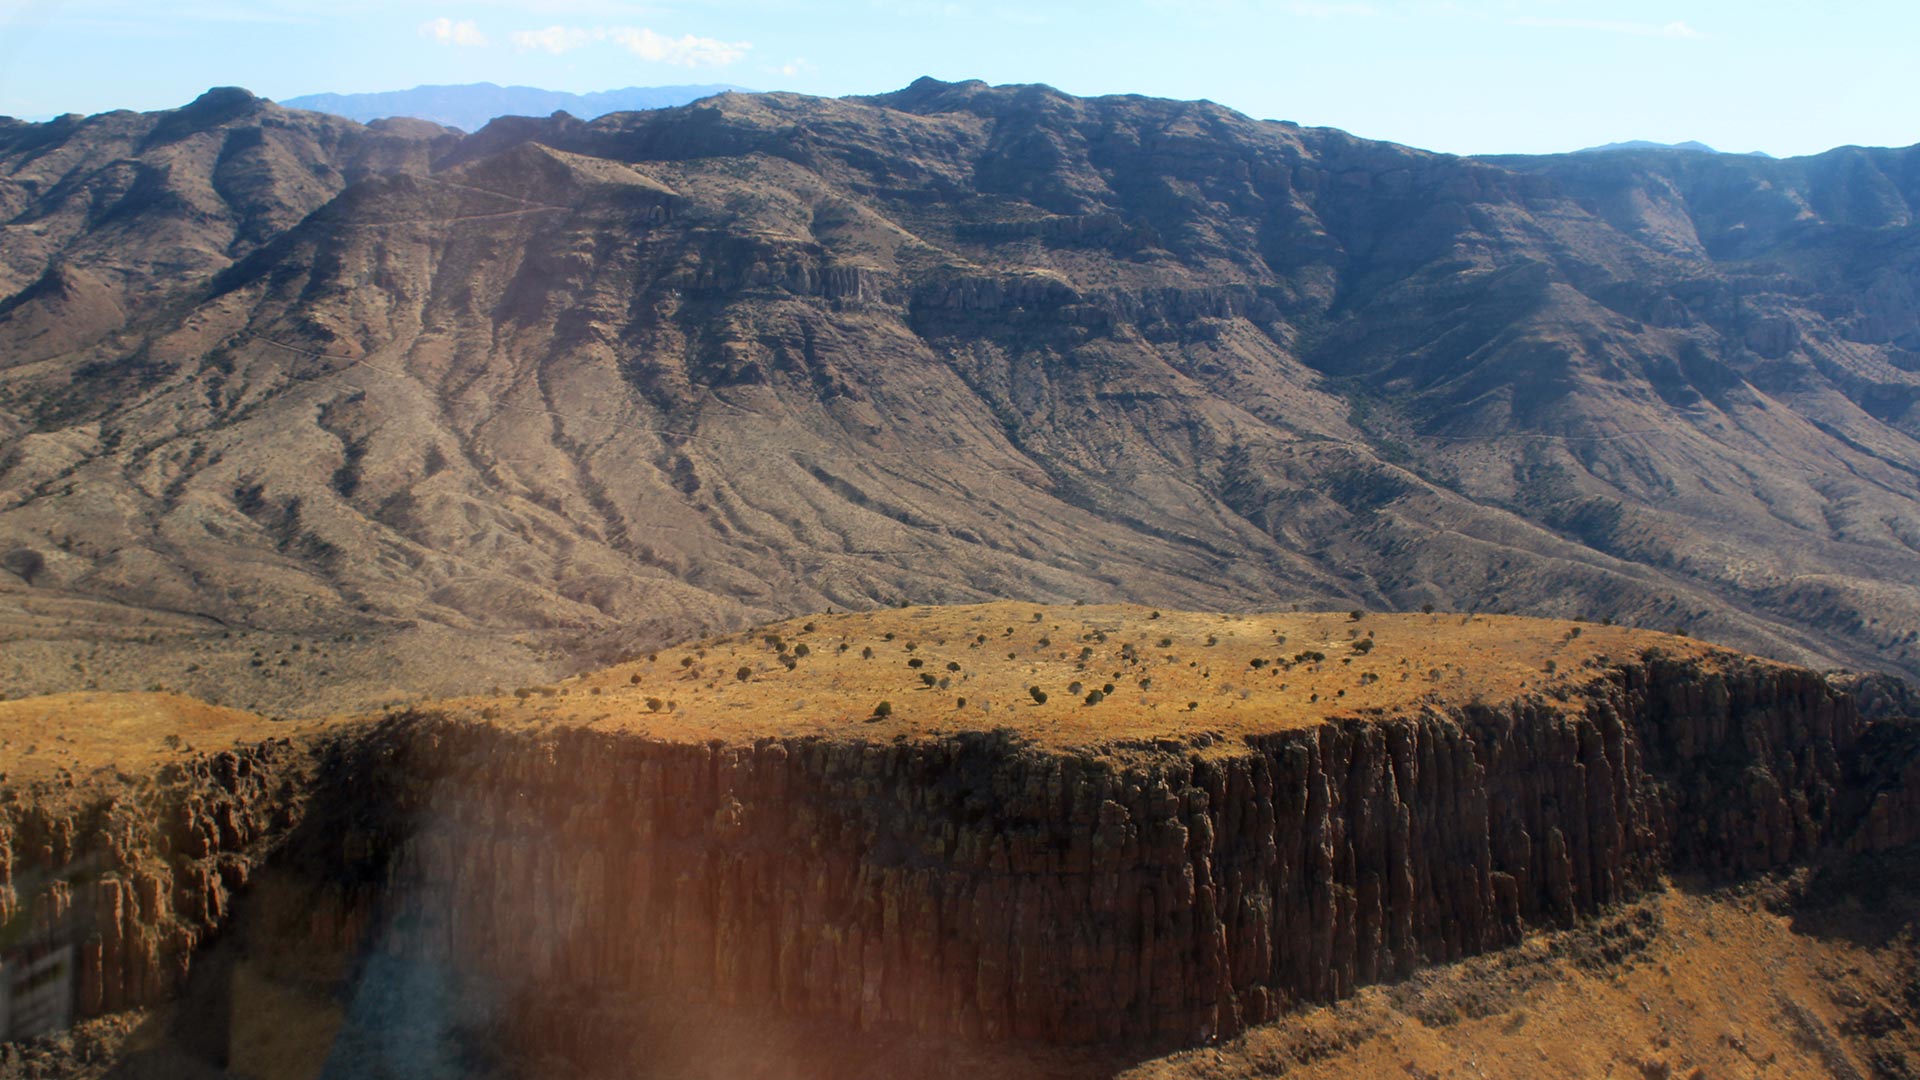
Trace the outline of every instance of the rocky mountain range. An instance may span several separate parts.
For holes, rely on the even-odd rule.
[[[417,120],[361,124],[218,89],[179,110],[0,126],[0,690],[163,685],[255,708],[311,712],[549,676],[695,634],[804,611],[1009,597],[1213,608],[1474,609],[1603,619],[1676,630],[1797,662],[1920,673],[1920,230],[1920,150],[1844,149],[1800,160],[1676,153],[1461,158],[1247,117],[1215,105],[924,80],[894,94],[845,99],[729,94],[662,111],[498,120],[469,136]]]
[[[319,93],[283,99],[287,108],[324,112],[366,123],[385,118],[419,119],[474,132],[490,121],[503,116],[544,116],[561,111],[588,120],[613,112],[662,108],[682,105],[723,92],[746,90],[729,84],[677,85],[653,87],[632,87],[582,94],[528,87],[479,83],[455,85],[425,85],[406,90],[364,93]]]

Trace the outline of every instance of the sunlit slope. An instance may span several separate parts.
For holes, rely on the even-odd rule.
[[[1909,151],[1850,153],[1847,168],[1729,158],[1704,177],[1608,163],[1465,160],[1240,116],[1212,105],[928,82],[872,100],[741,94],[644,114],[503,121],[472,135],[355,126],[222,93],[177,112],[7,128],[0,141],[15,268],[0,306],[0,629],[31,656],[0,671],[10,692],[164,684],[244,707],[313,711],[550,678],[694,636],[809,611],[1018,598],[1248,611],[1282,607],[1477,610],[1602,619],[1691,634],[1788,660],[1912,669],[1920,571],[1912,332],[1898,298],[1911,283]],[[261,676],[252,656],[318,640],[357,660]],[[127,255],[191,247],[191,261]]]

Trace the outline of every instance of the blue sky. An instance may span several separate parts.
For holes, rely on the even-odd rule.
[[[1148,0],[952,3],[935,0],[708,0],[652,3],[584,0],[0,0],[0,113],[22,116],[178,106],[211,85],[239,85],[273,98],[487,80],[582,92],[634,85],[720,82],[829,95],[895,90],[919,76],[1047,83],[1076,94],[1131,93],[1214,100],[1256,116],[1340,127],[1364,136],[1457,153],[1550,152],[1628,138],[1698,139],[1723,149],[1800,154],[1845,144],[1904,145],[1920,142],[1920,66],[1911,55],[1920,33],[1920,5],[1908,0],[1847,0],[1823,5],[1752,0]]]

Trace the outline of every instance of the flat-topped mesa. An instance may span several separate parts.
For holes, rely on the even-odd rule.
[[[809,736],[874,742],[998,729],[1047,749],[1103,756],[1240,746],[1250,738],[1345,719],[1417,715],[1429,707],[1538,698],[1579,711],[1572,698],[1605,673],[1652,650],[1713,668],[1741,666],[1746,657],[1685,638],[1579,622],[1458,614],[1285,613],[1242,615],[1161,611],[1129,605],[1055,607],[1004,602],[798,618],[691,643],[595,673],[491,698],[452,699],[434,706],[436,712],[520,729],[578,725],[672,741],[753,744],[770,737]]]
[[[1330,615],[1245,618],[998,606],[803,620],[675,651],[551,689],[413,719],[412,756],[395,800],[427,824],[399,855],[403,890],[441,904],[407,939],[498,979],[531,970],[598,991],[672,985],[857,1023],[983,1037],[1078,1041],[1201,1040],[1420,966],[1511,943],[1529,922],[1566,921],[1647,887],[1669,868],[1718,875],[1781,866],[1818,848],[1833,830],[1834,786],[1858,725],[1847,701],[1814,675],[1648,634],[1526,620]]]
[[[1651,886],[1666,872],[1722,877],[1783,866],[1851,836],[1869,798],[1840,798],[1862,727],[1849,700],[1816,674],[1658,634],[1526,619],[1359,615],[1234,616],[997,604],[815,617],[697,644],[554,686],[444,704],[338,730],[307,804],[309,824],[278,862],[329,897],[325,928],[369,926],[383,954],[480,980],[516,1006],[501,1028],[517,1043],[603,1065],[637,1052],[620,1015],[648,996],[971,1039],[1173,1044],[1207,1039],[1376,980],[1518,941],[1526,926],[1568,921]],[[364,944],[346,932],[309,946]]]
[[[0,703],[0,966],[40,961],[73,947],[55,968],[72,989],[72,1008],[81,1017],[159,1003],[185,990],[197,950],[227,926],[254,873],[301,817],[308,788],[306,765],[311,729],[165,694],[69,694]]]

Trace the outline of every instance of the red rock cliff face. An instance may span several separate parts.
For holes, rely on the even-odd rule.
[[[1809,855],[1836,834],[1836,787],[1859,726],[1848,701],[1811,673],[1758,664],[1720,673],[1654,660],[1616,669],[1582,698],[1361,718],[1271,735],[1245,745],[1108,747],[1100,754],[1043,751],[998,734],[885,744],[766,739],[753,746],[667,744],[582,730],[530,734],[415,717],[388,727],[368,780],[384,788],[401,824],[360,849],[391,854],[381,889],[385,950],[522,991],[521,1000],[570,1003],[523,1015],[528,1037],[591,1054],[617,1053],[620,1025],[595,1007],[657,992],[896,1029],[991,1039],[1190,1042],[1269,1018],[1297,1002],[1340,996],[1367,982],[1516,941],[1527,923],[1568,920],[1641,890],[1667,869],[1719,876],[1775,867]]]
[[[112,792],[79,799],[71,792],[26,792],[27,798],[0,799],[0,953],[25,955],[55,945],[76,946],[76,1012],[83,1017],[161,1002],[185,987],[196,949],[220,931],[232,915],[235,898],[297,818],[302,801],[304,751],[282,739],[199,757],[137,787],[114,782]]]
[[[205,759],[156,787],[61,814],[20,802],[0,813],[0,923],[80,944],[83,1014],[155,1002],[184,987],[195,950],[219,930],[264,862],[306,898],[272,900],[282,938],[305,950],[378,956],[484,987],[509,1042],[591,1063],[631,1058],[629,1011],[650,994],[852,1025],[981,1039],[1174,1044],[1205,1039],[1415,968],[1516,942],[1526,925],[1568,921],[1646,888],[1667,870],[1721,877],[1793,863],[1836,841],[1886,846],[1912,834],[1902,742],[1884,739],[1864,771],[1852,702],[1813,673],[1759,663],[1710,669],[1652,658],[1609,671],[1580,696],[1353,718],[1230,744],[1209,736],[1070,752],[1038,748],[1003,732],[889,743],[792,739],[688,745],[583,729],[525,732],[416,714],[337,734],[313,752],[277,743]],[[1843,786],[1885,781],[1885,797]]]

